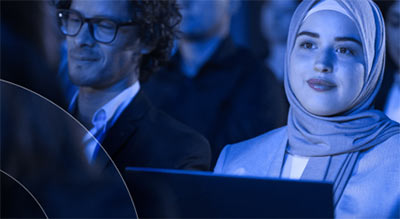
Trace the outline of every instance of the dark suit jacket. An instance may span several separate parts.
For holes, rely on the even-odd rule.
[[[201,170],[210,170],[210,149],[208,141],[203,137],[189,128],[173,119],[166,114],[154,108],[142,90],[141,90],[123,112],[116,122],[108,131],[102,144],[105,149],[116,165],[121,172],[128,166],[178,169]],[[99,154],[96,160],[97,164],[104,167],[113,165],[103,152],[99,150]]]
[[[173,57],[172,61],[166,68],[152,76],[147,83],[143,84],[143,88],[156,107],[164,111],[179,121],[193,128],[205,136],[210,142],[212,153],[212,167],[220,152],[225,145],[251,138],[283,125],[287,115],[287,110],[285,106],[281,105],[284,95],[272,73],[266,70],[263,63],[254,56],[249,50],[235,46],[230,38],[223,40],[216,51],[201,68],[196,76],[192,78],[187,77],[180,71],[181,59],[179,52]]]

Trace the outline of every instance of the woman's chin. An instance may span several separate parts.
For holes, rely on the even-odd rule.
[[[332,104],[324,103],[323,103],[316,105],[316,104],[303,107],[310,113],[317,116],[322,116],[327,117],[335,115],[343,111],[336,106],[332,106]]]

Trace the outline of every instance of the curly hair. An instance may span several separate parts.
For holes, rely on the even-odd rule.
[[[166,64],[170,57],[174,41],[178,36],[179,31],[178,26],[182,18],[176,0],[128,0],[132,5],[134,17],[138,24],[138,31],[140,40],[146,45],[151,45],[153,49],[149,54],[143,55],[139,66],[140,74],[139,81],[146,81],[150,75],[158,70],[162,65]],[[70,7],[72,0],[60,0],[56,3],[56,7],[60,9],[66,9]]]

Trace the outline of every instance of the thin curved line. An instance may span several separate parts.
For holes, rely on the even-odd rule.
[[[134,202],[126,183],[115,163],[112,159],[111,157],[101,144],[98,141],[84,125],[82,124],[74,117],[67,111],[65,110],[61,107],[56,104],[52,101],[38,93],[22,86],[9,81],[3,80],[5,79],[0,79],[0,82],[2,82],[15,86],[32,93],[44,99],[65,113],[82,127],[86,132],[90,133],[90,134],[100,146],[103,150],[113,165],[114,165],[115,169],[120,176],[125,187],[127,191],[134,209],[136,216],[136,218],[139,218],[137,212]]]
[[[0,169],[0,172],[4,174],[9,177],[21,186],[34,200],[39,206],[46,218],[49,218],[46,213],[42,206],[32,193],[20,182],[9,174],[4,171]]]

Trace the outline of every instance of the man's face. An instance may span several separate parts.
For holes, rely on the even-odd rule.
[[[183,17],[181,24],[181,30],[183,33],[185,38],[205,38],[216,35],[222,27],[229,24],[228,20],[230,19],[230,5],[229,0],[178,0],[179,5],[182,9],[181,12]]]
[[[88,87],[96,89],[104,89],[117,86],[126,86],[135,82],[138,78],[137,67],[140,56],[141,45],[134,26],[121,26],[116,34],[115,40],[108,44],[100,43],[95,40],[90,32],[88,23],[84,23],[76,36],[67,36],[69,74],[72,82],[78,86],[83,87]],[[127,0],[97,1],[89,0],[74,0],[71,5],[70,9],[77,11],[82,14],[83,17],[88,18],[106,17],[120,22],[124,22],[133,19],[130,6]]]

